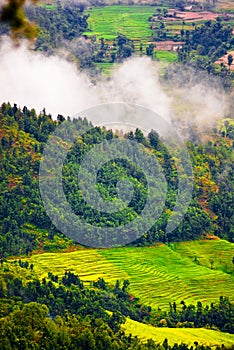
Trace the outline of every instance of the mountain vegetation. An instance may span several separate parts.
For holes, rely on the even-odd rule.
[[[28,110],[25,106],[22,110],[15,105],[3,104],[0,109],[1,119],[1,204],[0,212],[1,223],[1,254],[2,258],[12,255],[27,254],[38,246],[37,236],[27,233],[26,224],[32,224],[38,228],[48,230],[52,238],[56,230],[47,215],[40,196],[38,181],[39,164],[45,143],[49,135],[64,118],[60,114],[55,122],[44,110],[38,117],[34,110]],[[140,130],[126,134],[125,138],[132,139],[144,145],[142,152],[150,151],[152,155],[158,158],[165,172],[169,187],[164,211],[148,233],[134,242],[138,245],[144,245],[159,241],[164,242],[196,239],[209,234],[214,234],[220,237],[233,241],[233,170],[232,166],[233,144],[233,125],[228,123],[220,133],[216,132],[206,144],[198,144],[188,143],[194,170],[194,187],[193,198],[183,221],[168,237],[164,232],[169,214],[173,209],[177,186],[177,175],[175,166],[167,150],[160,140],[159,135],[153,130],[146,138]],[[97,187],[103,197],[109,201],[116,197],[116,188],[112,185],[120,179],[126,178],[132,183],[135,193],[129,207],[119,213],[103,214],[93,210],[83,199],[74,176],[79,168],[79,164],[88,150],[102,141],[118,137],[112,131],[94,127],[81,137],[68,154],[63,173],[64,179],[64,189],[70,204],[74,211],[90,223],[100,225],[107,222],[110,227],[126,223],[140,213],[144,206],[146,193],[146,179],[137,167],[125,161],[109,162],[99,171]],[[69,122],[87,125],[87,120],[78,119]]]
[[[103,3],[97,3],[93,9],[83,2],[76,2],[68,1],[64,2],[56,1],[50,6],[45,5],[35,6],[27,4],[24,8],[28,21],[19,21],[19,25],[29,27],[28,34],[26,29],[19,29],[19,36],[23,36],[24,31],[26,36],[37,36],[33,46],[34,50],[42,52],[47,55],[58,53],[77,63],[80,69],[91,69],[90,74],[100,72],[100,64],[105,65],[121,62],[132,55],[146,55],[158,60],[164,59],[169,62],[177,61],[183,64],[191,65],[194,69],[205,70],[208,74],[221,77],[224,81],[224,86],[230,89],[233,75],[226,65],[221,65],[214,64],[216,60],[225,54],[234,47],[234,39],[232,30],[233,24],[232,17],[220,13],[216,20],[202,20],[194,22],[183,20],[175,14],[179,11],[186,12],[181,2],[162,5],[157,3],[148,5],[114,6],[107,6]],[[157,44],[168,40],[179,44],[175,51],[165,51],[157,50]],[[0,27],[0,35],[7,34],[12,27],[10,21],[6,20]],[[175,7],[174,15],[168,14],[169,5]],[[17,34],[17,29],[13,29],[13,33]],[[118,23],[121,22],[121,29]]]
[[[85,249],[74,245],[62,250],[56,245],[57,237],[43,246],[44,250],[52,249],[52,252],[46,252],[42,254],[42,248],[28,257],[21,258],[22,263],[35,266],[33,271],[40,280],[47,277],[48,273],[56,274],[61,278],[69,270],[78,275],[86,287],[91,287],[100,277],[114,289],[117,278],[122,284],[125,279],[130,282],[128,290],[131,295],[140,300],[142,304],[148,305],[154,310],[168,311],[170,304],[178,303],[178,311],[181,307],[180,301],[184,300],[188,304],[196,305],[197,301],[202,301],[204,308],[217,301],[220,295],[229,298],[230,302],[234,302],[232,290],[234,266],[233,262],[234,250],[233,243],[221,239],[206,239],[192,241],[163,244],[159,243],[143,247],[128,246],[108,249]]]
[[[174,231],[167,233],[167,224],[170,217],[176,219],[175,204],[179,189],[179,174],[175,161],[183,155],[181,149],[176,146],[172,156],[163,139],[154,129],[146,136],[139,128],[126,133],[94,126],[83,116],[73,119],[59,115],[55,119],[43,109],[40,113],[8,102],[0,105],[0,350],[7,350],[126,350],[215,350],[233,349],[234,335],[233,273],[234,213],[233,199],[234,187],[233,169],[234,131],[233,119],[227,117],[200,137],[195,127],[190,127],[186,144],[192,163],[194,184],[191,202],[183,219]],[[106,64],[111,68],[114,63],[119,63],[133,55],[138,56],[146,55],[155,60],[162,58],[170,63],[163,71],[164,80],[173,79],[173,74],[193,68],[197,79],[206,71],[209,77],[218,78],[225,90],[231,92],[233,87],[232,54],[227,55],[227,65],[214,62],[234,47],[232,15],[222,14],[212,21],[201,20],[193,23],[178,18],[176,11],[186,12],[186,1],[150,1],[147,6],[132,6],[137,0],[126,6],[119,5],[106,7],[106,1],[92,0],[88,3],[73,1],[44,3],[33,6],[23,0],[7,0],[0,11],[0,36],[11,35],[17,44],[20,38],[30,39],[31,49],[47,55],[58,54],[75,63],[81,69],[89,69],[94,78]],[[151,173],[147,179],[141,167],[123,158],[107,161],[97,172],[95,189],[102,199],[110,204],[118,199],[120,189],[124,195],[128,189],[126,183],[131,184],[133,195],[127,206],[114,213],[95,210],[83,197],[77,178],[83,160],[92,149],[116,140],[129,140],[138,145],[143,159],[157,160],[162,169],[167,185],[165,203],[161,214],[148,231],[140,234],[142,227],[135,224],[132,241],[125,247],[117,248],[120,233],[116,228],[121,226],[122,239],[128,235],[126,226],[143,212],[147,200],[148,184],[157,178],[157,189],[153,194],[154,205],[163,197],[163,177]],[[64,141],[59,133],[56,140],[61,152],[69,149],[63,166],[62,183],[65,196],[58,199],[60,212],[65,212],[67,201],[73,212],[86,223],[99,228],[113,228],[112,238],[101,233],[94,237],[99,247],[104,242],[113,249],[88,249],[77,240],[66,237],[53,223],[47,214],[40,192],[40,166],[47,143],[56,128],[66,122],[77,129],[90,129],[77,138],[73,144]],[[167,40],[179,43],[176,50],[157,52],[157,44]],[[195,331],[185,336],[185,343],[169,339],[172,328],[180,335],[181,329]],[[202,1],[191,5],[197,10],[215,8],[218,1]],[[51,149],[51,161],[58,162],[60,154]],[[81,232],[84,242],[89,243],[91,232]],[[50,191],[57,195],[51,171]],[[204,332],[211,342],[206,342],[197,334]],[[174,14],[167,14],[170,6],[176,9]],[[91,183],[92,175],[86,171],[86,177]],[[68,224],[70,217],[63,216],[64,223]],[[92,199],[93,193],[89,191],[86,198]],[[123,189],[116,188],[120,180]],[[55,216],[57,208],[50,208]],[[96,155],[97,160],[101,160],[101,154]],[[190,177],[184,174],[183,181]]]
[[[150,307],[140,305],[137,299],[130,297],[128,293],[129,282],[125,280],[121,286],[117,279],[114,289],[110,288],[103,279],[99,279],[94,285],[94,289],[86,289],[78,276],[68,271],[61,279],[51,273],[48,274],[48,278],[40,281],[33,276],[33,266],[28,266],[17,261],[10,264],[3,263],[1,268],[0,301],[1,306],[0,319],[0,344],[2,350],[19,349],[82,349],[160,349],[185,350],[190,348],[185,344],[176,344],[170,347],[166,338],[161,346],[151,339],[144,344],[136,337],[128,336],[121,330],[121,324],[125,322],[125,316],[129,316],[133,319],[146,322],[150,322]],[[234,315],[233,305],[229,303],[228,299],[221,297],[219,303],[210,307],[203,308],[200,302],[196,306],[183,304],[182,311],[178,312],[176,304],[171,305],[170,312],[164,315],[167,319],[159,317],[158,321],[161,326],[166,322],[177,322],[187,327],[198,326],[207,322],[233,334],[232,324]],[[200,345],[195,341],[196,349],[211,350],[209,346]],[[30,274],[21,270],[30,269]],[[222,349],[226,349],[223,344]]]

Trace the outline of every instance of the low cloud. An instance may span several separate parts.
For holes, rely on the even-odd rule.
[[[151,109],[167,119],[180,119],[201,125],[212,122],[216,119],[224,116],[226,112],[226,103],[225,96],[212,86],[207,89],[207,81],[196,83],[189,87],[180,87],[175,84],[166,85],[159,80],[158,64],[146,57],[129,59],[115,70],[111,79],[97,77],[95,85],[92,84],[91,79],[87,74],[78,70],[76,65],[57,56],[46,57],[41,53],[30,51],[24,42],[16,48],[9,39],[4,39],[1,44],[0,51],[0,103],[5,102],[17,103],[21,107],[26,106],[40,111],[44,108],[56,118],[57,114],[73,116],[86,109],[102,103],[119,102],[142,105]]]

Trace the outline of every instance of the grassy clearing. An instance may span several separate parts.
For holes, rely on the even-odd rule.
[[[113,63],[105,62],[101,62],[99,63],[95,63],[95,65],[99,68],[101,68],[103,74],[109,77],[112,75],[114,70],[117,69],[118,65],[119,64]]]
[[[122,327],[127,334],[131,334],[134,336],[138,336],[142,341],[146,341],[150,338],[154,340],[158,343],[162,343],[166,337],[170,346],[176,343],[184,343],[190,345],[194,345],[194,340],[201,344],[209,346],[220,346],[223,344],[226,346],[232,346],[234,343],[234,334],[223,333],[218,331],[201,328],[196,329],[182,328],[171,328],[155,327],[137,322],[127,318],[125,323]]]
[[[155,57],[160,61],[165,61],[170,63],[175,62],[179,61],[178,60],[178,56],[176,52],[167,51],[161,50],[155,50]]]
[[[201,301],[206,304],[213,302],[217,302],[220,295],[228,296],[234,302],[233,290],[234,284],[234,266],[231,259],[234,255],[234,245],[222,240],[217,241],[201,241],[178,243],[168,246],[161,244],[151,247],[136,248],[132,247],[127,247],[108,249],[105,250],[85,249],[69,253],[49,253],[34,255],[27,260],[35,265],[34,269],[36,274],[41,277],[46,277],[49,271],[61,276],[67,270],[77,273],[84,282],[88,285],[99,277],[103,277],[107,281],[113,284],[117,279],[122,280],[127,278],[130,282],[130,293],[139,298],[142,303],[150,305],[154,308],[168,309],[169,302],[185,300],[188,303],[195,303]],[[211,264],[210,259],[213,260],[213,269],[211,269]],[[198,262],[194,261],[196,255]]]
[[[135,40],[140,40],[143,42],[148,41],[150,37],[152,32],[149,25],[148,19],[154,12],[154,7],[150,6],[108,6],[100,8],[102,7],[93,8],[89,12],[90,16],[88,20],[90,32],[84,33],[87,35],[97,35],[98,38],[103,38],[111,40],[113,39],[120,33],[125,35],[129,38]]]

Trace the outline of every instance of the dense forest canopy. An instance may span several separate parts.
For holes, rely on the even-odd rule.
[[[166,147],[161,140],[157,132],[151,131],[147,137],[138,129],[125,135],[124,138],[134,140],[143,145],[143,152],[150,151],[159,161],[165,174],[168,185],[165,207],[162,213],[151,229],[133,243],[139,245],[144,245],[159,241],[164,242],[196,239],[208,234],[215,235],[233,241],[233,126],[227,122],[220,131],[213,130],[209,141],[204,144],[193,144],[190,140],[187,144],[193,164],[194,182],[193,197],[187,212],[182,222],[171,234],[167,235],[165,231],[167,221],[175,203],[177,187],[177,172],[173,161]],[[48,230],[52,237],[57,231],[47,215],[40,196],[38,180],[39,170],[39,164],[44,146],[49,136],[64,119],[60,114],[55,122],[44,110],[38,116],[34,110],[29,110],[25,107],[21,110],[17,105],[3,104],[0,111],[1,115],[1,207],[0,211],[1,221],[1,257],[28,253],[38,245],[36,236],[29,234],[27,228],[27,224],[31,224],[36,227]],[[140,170],[128,162],[121,160],[107,163],[98,173],[97,182],[97,188],[104,200],[111,200],[117,196],[115,185],[119,179],[129,179],[135,191],[132,200],[127,208],[119,212],[111,214],[104,214],[91,208],[82,198],[75,175],[79,169],[79,164],[87,152],[97,145],[105,140],[110,140],[119,137],[113,131],[94,126],[89,132],[80,137],[68,154],[63,170],[64,191],[71,206],[75,213],[90,223],[95,225],[115,227],[127,223],[138,215],[144,207],[147,193],[146,188],[146,179]],[[77,123],[87,125],[88,121],[84,119],[75,119],[69,123]]]

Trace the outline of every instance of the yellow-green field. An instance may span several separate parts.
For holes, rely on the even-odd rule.
[[[27,260],[34,265],[34,271],[40,278],[45,277],[49,271],[61,276],[67,270],[77,273],[84,282],[89,286],[90,282],[102,277],[108,282],[113,284],[117,279],[122,280],[127,278],[130,282],[129,292],[139,298],[141,302],[154,308],[168,309],[169,302],[185,300],[188,303],[195,303],[201,301],[206,304],[213,302],[217,302],[220,295],[228,296],[234,302],[233,288],[234,290],[234,267],[232,260],[234,253],[234,244],[223,240],[212,241],[206,240],[171,244],[170,246],[159,244],[152,247],[144,247],[140,248],[132,247],[126,247],[100,250],[92,249],[85,249],[68,253],[47,253],[34,255]]]
[[[223,344],[226,346],[230,347],[234,345],[234,334],[223,333],[218,331],[201,328],[173,328],[155,327],[137,322],[127,318],[125,323],[122,328],[128,335],[131,334],[134,336],[138,336],[143,342],[150,338],[154,340],[158,343],[162,343],[167,337],[169,345],[184,343],[190,345],[194,345],[195,340],[200,344],[211,346],[220,346]]]

